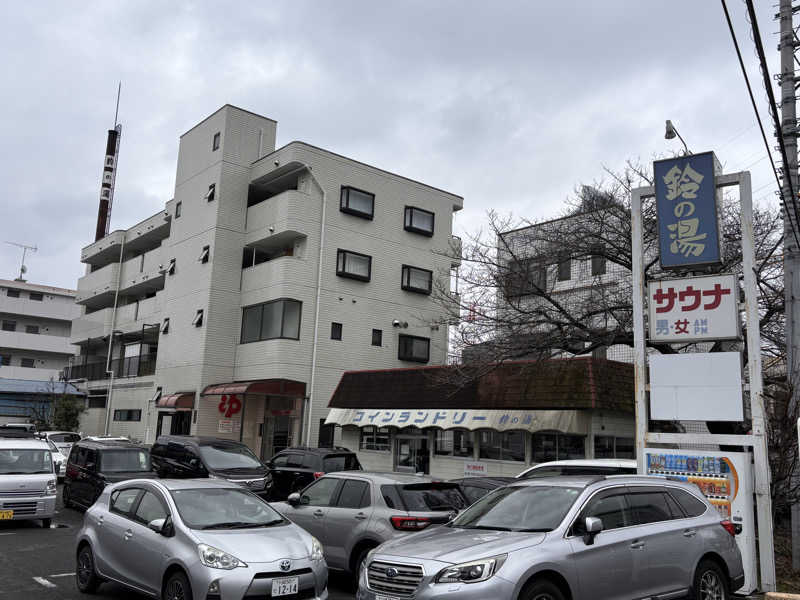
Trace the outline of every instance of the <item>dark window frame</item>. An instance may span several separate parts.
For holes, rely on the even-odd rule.
[[[547,265],[541,257],[531,257],[527,258],[512,258],[506,265],[507,271],[504,275],[504,285],[506,298],[517,298],[532,295],[540,295],[547,290],[548,271]]]
[[[215,200],[216,183],[211,183],[208,188],[208,190],[205,196],[206,202],[210,202]]]
[[[174,212],[175,210],[175,219],[179,218],[181,217],[182,207],[182,201],[179,201],[175,203]]]
[[[240,344],[253,343],[277,339],[299,340],[302,323],[302,301],[291,298],[284,297],[248,306],[242,307],[242,316],[240,332]],[[283,302],[281,317],[281,336],[262,338],[260,334],[262,329],[264,307],[275,302]],[[261,306],[261,310],[259,314],[258,329],[259,334],[257,339],[253,339],[248,341],[244,341],[244,330],[245,322],[244,315],[246,310],[255,308]],[[286,302],[295,302],[299,304],[299,311],[297,337],[292,337],[284,335],[286,319]]]
[[[16,289],[9,289],[11,288],[7,289],[6,295],[9,297],[15,298],[19,298],[20,296],[20,290]]]
[[[25,333],[30,334],[40,334],[40,326],[38,325],[26,325],[25,328]]]
[[[374,220],[375,198],[375,194],[352,186],[341,186],[340,193],[340,211],[347,214],[369,220]],[[352,190],[370,196],[372,201],[371,212],[369,213],[350,207],[349,192]]]
[[[404,230],[429,237],[433,237],[435,230],[435,213],[431,211],[414,206],[406,205],[404,211]],[[430,231],[417,227],[413,226],[413,214],[415,210],[430,215],[432,219],[432,223]]]
[[[570,254],[567,254],[560,256],[559,261],[557,264],[557,281],[570,281],[572,278],[571,272],[572,270],[572,260]]]
[[[24,368],[35,368],[35,360],[36,359],[23,357],[20,361],[20,366]]]
[[[371,346],[382,347],[382,329],[376,329],[372,328],[372,333]],[[377,343],[375,342],[377,338]]]
[[[525,430],[517,429],[504,430],[502,431],[490,429],[481,429],[476,431],[474,443],[478,450],[478,460],[497,460],[520,463],[525,463],[526,459],[526,450],[527,438]],[[498,436],[500,441],[500,458],[495,458],[484,456],[484,447],[489,448],[497,446],[486,446],[482,443],[481,434],[489,432],[493,436]],[[506,449],[505,440],[513,434],[518,435],[522,435],[522,456],[519,460],[507,456],[511,451]]]
[[[113,421],[120,422],[141,422],[141,417],[142,409],[115,409],[113,416]]]
[[[9,354],[0,354],[0,366],[10,366],[13,355]]]
[[[433,271],[410,265],[404,264],[403,263],[401,273],[401,288],[406,291],[427,295],[430,295],[432,291]],[[415,287],[410,284],[411,278],[411,269],[423,272],[428,274],[428,289]]]
[[[592,248],[591,259],[591,276],[599,276],[607,274],[607,259],[604,254],[605,250],[603,246],[597,245]]]
[[[339,248],[337,250],[336,275],[342,277],[367,282],[371,281],[371,276],[372,256],[345,249]],[[368,274],[365,276],[349,272],[346,270],[347,266],[347,255],[359,256],[368,259]],[[341,256],[345,256],[343,262],[341,260]],[[343,265],[343,268],[340,268],[340,261]]]
[[[398,338],[398,360],[413,362],[426,363],[430,362],[430,338],[404,334],[400,334]],[[425,359],[415,357],[412,355],[402,353],[404,349],[403,340],[407,339],[412,341],[415,340],[423,340],[427,342],[427,354]],[[413,342],[411,346],[413,349]]]
[[[531,459],[533,463],[549,462],[559,460],[570,460],[572,457],[561,455],[561,440],[567,438],[581,439],[583,443],[583,455],[579,457],[574,457],[580,460],[586,458],[586,442],[587,436],[579,434],[567,433],[556,431],[543,430],[531,433]],[[537,449],[536,444],[537,440],[544,438],[546,436],[555,436],[555,444],[554,449],[555,455],[551,457],[545,456],[537,456]]]
[[[372,425],[359,428],[359,450],[365,450],[377,452],[390,452],[392,448],[391,429],[388,427],[380,427]],[[377,442],[380,434],[380,440],[385,436],[386,441],[385,444]]]
[[[217,132],[213,135],[212,140],[212,152],[216,151],[220,148],[221,140],[221,132]]]
[[[43,301],[44,299],[44,294],[41,292],[29,292],[29,299],[33,301]]]
[[[338,322],[331,322],[331,334],[330,339],[337,341],[342,341],[343,329],[343,324]]]
[[[0,324],[0,330],[5,331],[12,332],[16,332],[17,321],[8,320],[4,319]]]

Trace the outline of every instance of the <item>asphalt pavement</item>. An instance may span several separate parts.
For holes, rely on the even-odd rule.
[[[60,501],[60,489],[59,485],[59,501],[56,515],[50,530],[43,529],[39,521],[0,522],[0,600],[14,600],[113,599],[145,600],[146,596],[140,595],[116,584],[105,583],[100,586],[97,594],[89,596],[80,593],[75,586],[74,538],[83,520],[83,511],[62,508]],[[332,572],[329,585],[330,600],[354,600],[354,594],[349,577]]]

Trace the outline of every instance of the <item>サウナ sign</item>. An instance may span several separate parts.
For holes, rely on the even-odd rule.
[[[650,339],[654,341],[677,342],[728,339],[737,339],[740,334],[738,307],[738,298],[739,288],[736,276],[731,274],[716,275],[652,281],[648,284],[648,306]]]

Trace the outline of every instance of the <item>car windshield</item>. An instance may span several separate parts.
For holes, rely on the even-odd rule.
[[[56,445],[49,439],[48,438],[47,443],[50,448],[51,452],[56,453],[60,453],[60,451]]]
[[[245,446],[222,444],[216,445],[214,444],[200,445],[200,452],[207,467],[213,470],[224,470],[242,468],[259,468],[263,465],[250,450]]]
[[[345,454],[341,455],[331,455],[323,457],[323,471],[327,473],[340,471],[361,470],[361,466],[357,458],[354,454]]]
[[[51,453],[49,450],[37,449],[2,449],[0,452],[0,475],[19,474],[44,474],[53,472],[53,466]]]
[[[574,488],[550,486],[511,486],[497,489],[482,498],[451,522],[451,526],[456,528],[510,531],[551,531],[559,525],[579,495],[581,490]]]
[[[258,497],[243,489],[229,488],[197,488],[174,490],[171,493],[182,520],[190,529],[231,529],[265,527],[286,523],[279,513]]]
[[[80,435],[73,433],[60,433],[58,434],[52,434],[47,437],[55,443],[74,443],[81,440]]]
[[[146,450],[136,449],[115,449],[101,451],[100,468],[100,472],[148,472],[151,468],[149,454]]]
[[[399,493],[408,511],[444,511],[461,510],[469,504],[457,484],[424,483],[400,486]]]

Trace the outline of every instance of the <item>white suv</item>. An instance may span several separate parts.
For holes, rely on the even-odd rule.
[[[598,475],[631,475],[637,473],[637,462],[633,459],[577,459],[571,460],[554,461],[537,464],[516,475],[518,479],[526,479],[559,476]]]

